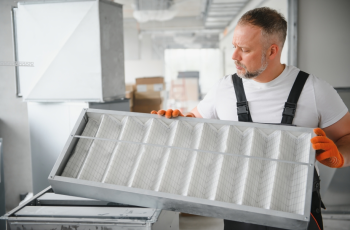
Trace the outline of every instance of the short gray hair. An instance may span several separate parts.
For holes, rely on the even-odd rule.
[[[283,15],[279,13],[275,10],[267,7],[263,7],[259,8],[256,8],[247,12],[242,16],[238,22],[238,25],[250,24],[261,28],[263,37],[268,37],[266,36],[277,35],[278,40],[282,43],[282,48],[286,39],[287,29],[287,24],[286,20]]]

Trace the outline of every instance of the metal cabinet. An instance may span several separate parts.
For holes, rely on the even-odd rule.
[[[1,137],[0,139],[0,215],[1,215],[5,214],[6,210],[5,209],[5,195],[4,184],[4,180],[3,157],[2,147],[3,143],[3,139]],[[5,229],[5,223],[4,221],[0,219],[0,229]]]
[[[7,213],[3,218],[6,222],[8,230],[23,230],[28,229],[43,230],[56,229],[83,230],[96,229],[121,230],[178,230],[178,213],[169,211],[164,211],[160,209],[156,209],[131,206],[115,203],[83,198],[54,194],[50,186],[24,204]]]

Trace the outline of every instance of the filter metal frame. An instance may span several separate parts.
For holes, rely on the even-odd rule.
[[[308,166],[305,198],[304,215],[254,207],[250,206],[223,202],[162,192],[91,181],[84,180],[60,176],[69,159],[70,155],[76,144],[89,118],[97,118],[104,114],[110,115],[165,119],[167,118],[159,118],[158,115],[136,113],[112,111],[89,109],[84,109],[70,135],[65,146],[55,164],[48,178],[51,185],[55,193],[89,198],[107,201],[174,211],[182,212],[231,220],[287,229],[306,229],[308,225],[310,217],[311,201],[315,155],[315,151],[310,144],[310,151],[309,158],[307,163],[298,163]],[[175,119],[182,121],[204,123],[240,126],[295,132],[311,133],[311,137],[315,136],[311,128],[252,123],[205,119],[180,117]],[[273,159],[278,162],[282,160],[277,159]]]

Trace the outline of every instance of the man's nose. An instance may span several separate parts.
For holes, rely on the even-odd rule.
[[[234,48],[232,56],[232,60],[237,61],[241,61],[241,57],[239,53],[239,50],[236,48]]]

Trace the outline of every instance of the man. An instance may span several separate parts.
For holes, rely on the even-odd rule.
[[[283,16],[276,11],[269,8],[263,7],[246,12],[239,21],[235,29],[232,43],[234,48],[232,58],[236,64],[237,75],[227,76],[220,80],[199,104],[186,116],[200,118],[230,120],[235,121],[252,121],[262,123],[275,123],[292,124],[297,126],[315,128],[314,132],[318,135],[311,140],[313,147],[316,151],[317,160],[330,167],[340,168],[350,165],[350,115],[347,108],[337,93],[330,85],[314,76],[301,72],[298,68],[281,64],[280,59],[283,46],[286,38],[287,24]],[[323,229],[320,211],[321,200],[312,205],[309,229]],[[277,229],[267,227],[225,220],[225,230],[234,229]],[[151,111],[170,118],[184,115],[177,110]],[[289,103],[292,88],[294,93],[299,90],[294,97],[296,103]],[[313,201],[315,194],[319,196],[319,191],[313,194]],[[242,101],[242,95],[247,98]]]

